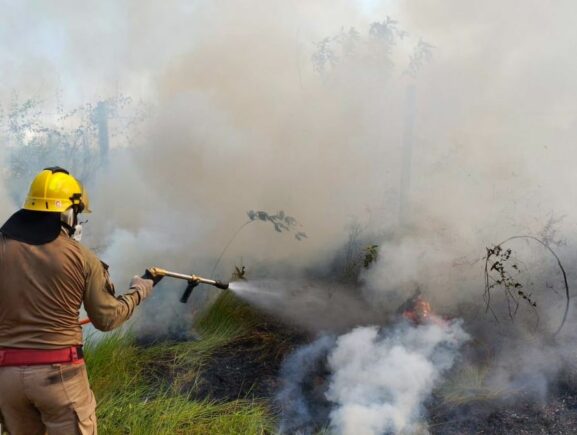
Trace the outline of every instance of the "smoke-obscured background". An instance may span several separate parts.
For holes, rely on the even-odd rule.
[[[448,244],[467,252],[482,249],[484,242],[506,237],[513,231],[535,232],[552,216],[569,216],[561,223],[572,226],[572,133],[576,127],[572,114],[574,62],[567,54],[575,39],[575,30],[568,22],[573,5],[567,1],[552,8],[541,5],[519,11],[514,3],[489,2],[476,6],[453,2],[434,8],[421,2],[197,2],[192,4],[174,1],[161,6],[148,2],[96,2],[89,8],[66,1],[51,9],[34,3],[6,4],[2,27],[3,109],[5,127],[11,107],[20,107],[29,97],[42,101],[42,124],[57,125],[58,113],[128,95],[132,106],[111,116],[119,131],[111,139],[112,155],[108,168],[96,171],[90,179],[96,212],[89,223],[94,233],[111,224],[133,231],[153,228],[172,229],[166,240],[179,240],[182,254],[209,256],[219,250],[248,208],[287,209],[298,218],[312,236],[305,244],[283,243],[283,238],[269,238],[256,228],[247,231],[234,251],[307,263],[343,242],[346,224],[355,217],[380,229],[397,223],[403,133],[406,115],[406,86],[416,86],[415,137],[411,183],[411,210],[407,217],[425,237],[445,237]],[[407,74],[413,49],[421,38],[432,46],[433,61],[427,62],[414,74]],[[328,37],[348,36],[353,26],[358,36],[328,45],[337,58],[324,61],[324,75],[318,72],[319,42]],[[397,20],[399,34],[370,37],[370,24],[384,21],[388,15]],[[134,112],[146,112],[143,122],[123,123],[122,118],[139,118]],[[121,154],[115,147],[134,147]]]
[[[577,40],[577,30],[572,21],[577,6],[569,0],[555,3],[502,1],[434,3],[414,0],[304,1],[171,1],[161,2],[0,2],[3,12],[0,22],[0,118],[4,183],[0,185],[0,212],[3,219],[16,209],[34,172],[56,163],[68,167],[87,182],[94,210],[85,229],[86,242],[108,262],[119,288],[149,265],[209,275],[219,253],[247,218],[247,210],[286,211],[296,218],[309,238],[299,242],[289,233],[278,234],[260,221],[247,226],[232,242],[215,275],[228,279],[233,265],[246,265],[249,274],[271,278],[316,277],[342,273],[348,250],[361,251],[366,244],[379,244],[379,258],[360,275],[362,302],[389,313],[419,287],[441,312],[474,317],[468,327],[484,330],[489,320],[483,311],[483,259],[485,248],[516,234],[530,234],[547,241],[564,260],[571,287],[575,282],[575,159],[577,59],[571,54]],[[562,280],[554,261],[541,247],[519,242],[520,260],[530,277],[525,284],[539,301],[540,321],[546,331],[556,328],[562,311]],[[152,313],[162,322],[185,308],[175,305],[179,284],[165,283],[156,291]],[[551,368],[544,356],[524,347],[539,370]]]

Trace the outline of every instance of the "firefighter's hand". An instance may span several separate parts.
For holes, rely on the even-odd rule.
[[[160,282],[163,279],[164,275],[155,275],[149,270],[151,269],[147,269],[142,277],[142,278],[150,280],[154,281],[153,282],[153,286],[154,286]]]
[[[140,296],[141,300],[145,299],[151,294],[154,283],[152,279],[146,279],[138,276],[134,276],[130,283],[130,289],[137,291]]]

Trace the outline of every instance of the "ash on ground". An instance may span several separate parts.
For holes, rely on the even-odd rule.
[[[236,400],[240,398],[255,399],[267,399],[272,398],[279,387],[279,380],[278,375],[282,362],[289,353],[307,340],[306,336],[296,331],[286,329],[272,323],[261,326],[249,336],[243,337],[217,350],[211,357],[201,372],[200,381],[194,386],[193,393],[195,398],[222,401]]]
[[[434,435],[481,434],[577,434],[577,385],[559,381],[554,392],[543,402],[535,401],[534,397],[521,393],[502,401],[481,401],[453,406],[444,405],[440,406],[435,404],[435,399],[431,400],[428,407],[430,414],[428,425],[430,433]]]

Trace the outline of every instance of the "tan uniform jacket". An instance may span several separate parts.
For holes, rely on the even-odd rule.
[[[106,266],[91,251],[62,232],[58,238],[44,245],[31,245],[8,238],[0,233],[0,347],[44,349],[62,348],[82,344],[82,328],[79,323],[79,310],[82,303],[96,329],[107,331],[116,328],[129,318],[141,300],[141,289],[132,287],[130,293],[116,297]]]

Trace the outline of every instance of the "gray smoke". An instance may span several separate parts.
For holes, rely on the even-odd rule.
[[[470,338],[463,330],[459,321],[444,327],[432,324],[412,327],[405,324],[380,332],[378,328],[358,328],[339,338],[336,347],[329,356],[328,365],[333,374],[327,395],[328,399],[337,405],[331,413],[331,426],[335,433],[346,435],[376,435],[386,433],[415,433],[424,420],[423,404],[441,380],[443,374],[453,366],[460,346]]]
[[[99,172],[92,184],[95,213],[87,229],[94,246],[102,246],[119,228],[137,236],[149,232],[165,235],[161,243],[147,244],[148,237],[135,237],[134,246],[143,254],[137,270],[149,266],[148,258],[161,258],[165,243],[172,246],[170,258],[162,255],[164,266],[205,272],[203,258],[216,256],[242,221],[247,209],[290,210],[304,225],[311,238],[303,245],[252,226],[231,246],[220,273],[225,277],[242,256],[249,267],[267,259],[302,267],[313,265],[343,243],[345,224],[355,215],[368,231],[396,233],[395,243],[407,256],[396,282],[430,277],[440,266],[449,273],[453,257],[475,261],[488,244],[517,232],[537,233],[551,213],[573,215],[571,195],[573,171],[570,162],[575,125],[567,114],[575,89],[570,73],[575,66],[563,56],[576,37],[566,20],[575,8],[572,2],[561,2],[554,12],[543,4],[519,14],[514,2],[484,1],[482,8],[453,1],[433,10],[422,2],[366,1],[355,3],[341,1],[249,2],[246,7],[233,1],[189,3],[175,0],[163,7],[153,2],[100,2],[88,11],[67,0],[54,12],[29,1],[6,5],[2,24],[3,110],[9,109],[10,95],[43,97],[48,107],[61,104],[69,108],[123,92],[154,107],[151,116],[139,127],[146,132],[131,144],[121,136],[112,138],[113,148],[128,147],[123,155],[115,154],[108,172]],[[408,82],[416,86],[415,137],[407,229],[398,231],[398,201],[405,111],[405,92]],[[345,58],[338,42],[329,47],[339,59],[322,77],[311,60],[321,40],[349,33],[352,26],[358,34],[357,51]],[[371,23],[384,21],[388,14],[398,20],[398,29],[409,32],[376,62],[369,31]],[[474,296],[478,288],[469,281],[435,279],[441,284],[432,292],[443,301]],[[433,57],[414,78],[405,74],[413,47],[421,37],[434,46]],[[391,277],[384,273],[367,280],[370,287],[384,287]],[[533,31],[543,21],[559,31],[536,37]],[[564,234],[574,234],[574,220],[567,219],[559,225]],[[124,283],[135,271],[117,271]],[[109,250],[106,255],[109,262],[121,256]]]
[[[6,191],[4,183],[0,182],[0,221],[4,221],[5,219],[9,217],[14,208],[13,202],[9,196],[8,192]],[[0,149],[0,164],[4,165],[4,154]]]
[[[336,339],[324,336],[310,345],[301,348],[288,358],[283,367],[283,388],[277,399],[283,408],[281,432],[294,433],[311,433],[324,425],[330,426],[331,433],[347,435],[375,435],[387,433],[426,433],[426,428],[424,404],[443,379],[443,375],[452,368],[459,355],[459,348],[471,338],[462,328],[462,322],[455,321],[443,326],[430,324],[414,327],[404,322],[388,328],[370,327],[358,327]]]
[[[282,386],[276,398],[277,403],[281,410],[281,419],[279,427],[280,433],[294,434],[292,433],[305,434],[314,433],[314,429],[326,424],[331,407],[326,401],[325,393],[326,389],[323,384],[327,375],[326,360],[328,354],[335,344],[335,337],[329,336],[323,336],[310,344],[301,347],[285,360],[281,369]]]
[[[365,301],[357,288],[346,286],[337,282],[330,282],[299,279],[289,280],[271,280],[273,279],[231,283],[231,290],[241,298],[264,311],[274,314],[276,318],[280,319],[287,323],[314,333],[324,332],[341,333],[359,325],[384,324],[391,318],[392,311],[380,310]]]

